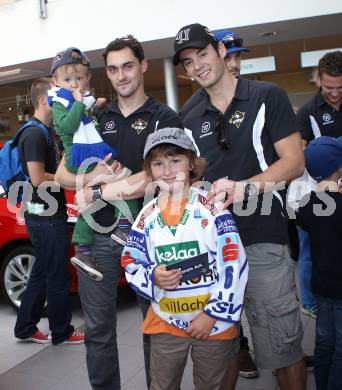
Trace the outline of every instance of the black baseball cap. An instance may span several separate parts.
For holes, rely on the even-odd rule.
[[[54,58],[52,65],[51,72],[52,76],[56,69],[64,65],[73,64],[81,64],[90,68],[90,62],[88,58],[85,54],[75,47],[70,47],[65,50],[58,53],[56,55]]]
[[[175,53],[173,57],[173,64],[178,65],[180,61],[179,55],[182,50],[188,48],[197,48],[202,49],[206,47],[209,43],[218,42],[213,32],[210,31],[207,27],[197,23],[182,27],[177,34],[174,41],[174,49]]]

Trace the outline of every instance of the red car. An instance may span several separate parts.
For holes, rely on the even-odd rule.
[[[0,187],[0,287],[6,300],[12,307],[17,308],[20,306],[22,293],[25,291],[32,267],[35,260],[32,247],[23,218],[17,217],[16,213],[9,210],[7,206],[7,199],[1,191]],[[78,283],[76,269],[70,264],[70,268],[72,279],[71,288],[71,292],[78,292]],[[68,222],[70,230],[70,239],[71,237],[73,228],[76,221],[75,215],[72,209],[68,208]],[[73,204],[74,193],[66,190],[67,202]],[[119,283],[119,287],[127,284],[123,271]],[[70,258],[74,252],[72,244],[70,247]]]

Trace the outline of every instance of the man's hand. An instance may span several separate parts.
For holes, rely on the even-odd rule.
[[[104,107],[107,101],[107,99],[105,98],[99,98],[96,100],[95,107],[96,109],[100,109]]]
[[[226,179],[219,179],[213,183],[211,191],[208,194],[207,199],[210,204],[215,204],[216,208],[219,210],[225,209],[232,204],[242,202],[244,198],[244,182],[237,182]]]
[[[164,264],[157,266],[154,272],[154,278],[155,284],[162,288],[163,289],[168,290],[172,290],[176,289],[179,284],[180,278],[181,280],[181,275],[180,271],[173,269],[168,271],[166,270],[166,266],[167,265]]]
[[[98,184],[110,182],[118,180],[126,175],[119,176],[122,170],[121,164],[115,159],[112,164],[108,166],[107,162],[112,158],[112,154],[110,153],[104,157],[103,161],[97,163],[97,164],[92,171],[85,175],[77,175],[76,182],[76,190],[80,190],[86,186],[92,186]]]
[[[76,192],[75,197],[75,208],[77,212],[82,213],[89,208],[92,203],[93,203],[93,199],[90,187],[86,187]]]
[[[202,310],[202,312],[198,314],[185,331],[188,334],[193,338],[200,340],[206,340],[208,337],[214,326],[216,322],[216,319],[209,316],[204,312]]]

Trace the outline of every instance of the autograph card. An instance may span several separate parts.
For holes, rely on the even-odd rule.
[[[181,281],[184,282],[194,278],[200,277],[208,272],[209,268],[208,253],[204,253],[197,256],[186,259],[170,265],[166,265],[166,270],[177,269],[181,270],[182,276]]]

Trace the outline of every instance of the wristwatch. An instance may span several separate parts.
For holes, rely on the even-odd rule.
[[[256,196],[258,191],[257,188],[254,183],[251,182],[247,182],[244,188],[244,196],[243,200],[244,202],[248,201],[248,199],[253,197]]]
[[[102,190],[101,185],[95,185],[89,188],[91,188],[91,194],[93,201],[99,200],[102,199]]]

